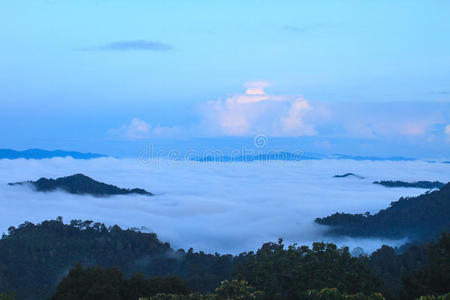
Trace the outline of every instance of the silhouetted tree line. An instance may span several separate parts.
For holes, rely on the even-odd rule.
[[[50,296],[61,279],[77,262],[87,266],[118,267],[128,276],[135,272],[139,272],[147,276],[160,276],[177,275],[183,278],[192,290],[203,291],[213,290],[225,279],[231,279],[235,258],[231,255],[207,254],[203,252],[194,252],[193,249],[174,251],[169,244],[160,242],[155,233],[145,233],[128,229],[123,231],[118,225],[107,227],[103,224],[90,221],[73,220],[68,224],[64,224],[61,217],[55,220],[47,221],[37,224],[26,222],[17,227],[10,227],[7,235],[3,235],[0,241],[0,291],[10,291],[15,293],[19,299],[42,299]]]
[[[292,245],[285,249],[281,239],[276,243],[266,243],[255,253],[251,252],[242,255],[242,261],[237,267],[235,274],[236,279],[246,280],[257,289],[263,291],[266,299],[301,299],[305,297],[305,291],[312,289],[321,289],[329,287],[333,287],[345,293],[355,293],[359,292],[372,293],[380,290],[380,281],[368,267],[368,258],[363,256],[357,257],[351,257],[348,247],[338,248],[334,244],[324,243],[314,243],[311,249],[306,246],[299,247]]]
[[[0,292],[15,293],[18,299],[45,299],[54,294],[52,300],[65,299],[137,299],[142,296],[151,299],[379,299],[380,291],[387,299],[410,299],[424,295],[441,295],[449,292],[450,282],[448,277],[450,265],[449,235],[443,234],[437,243],[409,247],[400,254],[386,245],[369,256],[352,257],[347,247],[339,248],[334,244],[314,243],[312,247],[292,245],[285,248],[281,239],[276,243],[267,243],[255,252],[243,253],[237,256],[215,254],[171,249],[170,244],[160,242],[155,234],[124,230],[117,226],[107,227],[103,224],[90,221],[73,220],[70,224],[64,224],[61,218],[36,224],[26,222],[17,228],[11,227],[8,235],[4,235],[0,241]],[[243,297],[227,298],[225,292]]]
[[[407,237],[413,240],[420,241],[428,241],[438,237],[441,233],[450,231],[450,183],[448,183],[439,190],[429,191],[416,197],[402,197],[397,201],[391,202],[390,207],[372,215],[368,213],[364,214],[357,214],[337,213],[324,218],[318,218],[314,221],[320,224],[331,226],[328,233],[332,235],[344,235],[353,236],[376,237],[399,238]]]
[[[125,278],[124,274],[117,268],[101,269],[103,268],[83,268],[82,264],[77,264],[62,280],[58,285],[56,292],[49,300],[76,300],[80,299],[87,300],[97,300],[101,299],[116,300],[138,300],[142,295],[153,296],[159,293],[170,293],[184,295],[188,293],[188,289],[185,282],[181,279],[176,277],[172,277],[160,278],[162,277],[147,278],[142,274],[134,274],[129,278]]]
[[[387,181],[381,180],[383,181],[375,181],[372,183],[382,185],[388,187],[409,187],[413,188],[434,189],[438,189],[442,188],[445,184],[441,182],[437,181],[432,182],[430,181],[405,182],[403,181]]]

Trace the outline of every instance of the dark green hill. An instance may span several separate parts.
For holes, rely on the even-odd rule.
[[[448,272],[449,236],[444,234],[434,248],[438,250],[429,253],[423,246],[408,249],[399,257],[392,248],[384,247],[369,257],[352,257],[347,247],[337,248],[335,244],[313,243],[313,247],[292,245],[285,247],[280,239],[278,243],[267,243],[255,252],[243,253],[238,256],[205,253],[172,249],[169,244],[160,242],[155,234],[122,229],[117,226],[107,227],[103,224],[90,221],[72,220],[70,224],[64,224],[61,218],[36,224],[26,222],[16,228],[10,227],[0,240],[0,296],[3,292],[16,294],[18,300],[33,299],[47,299],[54,293],[59,281],[58,293],[60,299],[136,299],[136,293],[152,294],[171,291],[184,294],[186,289],[182,281],[171,276],[178,276],[185,280],[189,290],[202,292],[214,290],[224,280],[237,279],[246,281],[255,288],[264,292],[264,299],[301,299],[308,290],[335,287],[346,293],[360,292],[369,294],[375,291],[382,291],[392,299],[414,299],[398,297],[402,289],[401,276],[420,270],[425,271],[405,281],[413,295],[420,295],[424,291],[431,294],[447,289]],[[118,267],[121,271],[74,267],[78,262],[87,267],[98,266],[102,268]],[[428,263],[434,261],[432,268],[425,269]],[[119,298],[114,291],[127,294]],[[165,278],[149,278],[149,276],[164,276]],[[384,287],[379,285],[380,279],[384,282]],[[144,274],[131,276],[136,272]],[[175,298],[157,298],[162,299],[179,299]]]
[[[442,231],[448,232],[450,228],[450,182],[438,190],[430,191],[416,197],[411,197],[401,198],[397,201],[391,203],[387,209],[384,209],[373,215],[367,214],[359,214],[337,213],[327,217],[321,218],[317,218],[314,222],[324,225],[330,226],[328,233],[332,235],[341,235],[371,237],[402,238],[407,237],[414,240],[430,240],[438,237]]]
[[[441,182],[437,181],[432,182],[430,181],[420,181],[414,182],[394,181],[375,181],[374,184],[377,184],[382,185],[388,187],[407,187],[416,188],[433,189],[437,188],[438,189],[442,188],[445,184]]]
[[[152,194],[146,190],[137,188],[131,189],[126,189],[96,181],[89,177],[82,174],[75,174],[75,175],[53,179],[49,179],[43,177],[36,181],[9,183],[9,185],[18,185],[31,184],[37,191],[46,192],[54,191],[60,189],[73,194],[90,194],[96,196],[125,195],[123,194],[138,194],[151,196]]]
[[[230,279],[234,260],[231,255],[216,255],[206,254],[202,252],[196,253],[191,249],[186,252],[182,249],[177,251],[173,250],[168,243],[160,242],[155,233],[146,233],[130,230],[123,230],[118,226],[107,227],[103,224],[90,221],[72,220],[70,225],[63,223],[61,217],[56,220],[46,221],[39,224],[34,224],[27,222],[15,228],[10,226],[8,235],[4,235],[0,240],[0,292],[11,292],[16,294],[18,299],[45,299],[53,293],[58,283],[77,262],[87,266],[118,267],[128,276],[135,272],[139,272],[149,276],[159,276],[178,275],[185,280],[191,289],[202,291],[210,291],[217,287],[223,279]]]

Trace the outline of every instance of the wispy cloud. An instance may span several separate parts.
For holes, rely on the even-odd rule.
[[[105,44],[101,46],[89,48],[84,48],[79,50],[92,51],[130,51],[134,50],[145,51],[166,51],[174,49],[171,45],[157,41],[139,40],[130,40],[128,41],[116,41]]]
[[[319,24],[315,24],[303,26],[285,25],[283,28],[283,30],[294,33],[299,34],[303,34],[307,32],[315,30],[325,26],[324,24],[318,23]]]
[[[148,139],[154,137],[166,137],[176,135],[179,129],[175,127],[152,126],[145,121],[138,118],[133,118],[128,125],[123,125],[122,127],[115,129],[111,129],[107,132],[109,136],[116,138],[130,140],[137,140]]]

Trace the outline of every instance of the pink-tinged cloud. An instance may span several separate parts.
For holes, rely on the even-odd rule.
[[[246,93],[248,95],[265,95],[264,88],[270,86],[271,84],[267,82],[259,81],[261,82],[249,82],[244,85],[247,88]]]
[[[127,132],[126,133],[128,138],[133,139],[139,139],[148,137],[150,130],[151,126],[147,123],[144,121],[137,118],[133,118],[127,128]]]
[[[280,95],[273,95],[265,93],[264,88],[270,85],[268,82],[251,82],[244,85],[247,89],[245,94],[239,94],[231,96],[224,100],[213,100],[208,102],[203,108],[204,116],[206,120],[206,126],[209,127],[212,134],[236,136],[242,136],[262,133],[267,135],[284,136],[291,136],[312,135],[316,133],[313,126],[306,123],[303,119],[312,108],[305,98]]]
[[[177,134],[179,130],[175,127],[163,127],[159,125],[153,127],[147,122],[137,118],[133,118],[129,124],[116,129],[110,129],[107,134],[112,137],[122,139],[133,140],[148,139],[154,137],[166,137],[173,136]]]
[[[310,124],[305,124],[304,117],[312,108],[308,102],[303,98],[299,98],[292,103],[287,116],[281,119],[282,129],[283,127],[283,133],[292,135],[296,136],[307,135],[315,135],[316,133],[314,127]]]
[[[405,122],[400,128],[400,133],[404,135],[413,135],[411,136],[418,135],[424,135],[431,124],[429,124],[426,122]]]

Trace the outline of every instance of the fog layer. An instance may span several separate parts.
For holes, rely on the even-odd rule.
[[[37,222],[62,216],[67,223],[72,219],[88,219],[103,222],[108,225],[117,224],[123,227],[145,227],[147,231],[156,232],[161,240],[170,242],[174,248],[192,248],[209,252],[236,253],[257,249],[262,243],[283,237],[288,243],[308,244],[313,241],[324,240],[352,247],[360,246],[370,252],[382,244],[399,245],[406,240],[397,241],[365,239],[330,239],[323,237],[324,228],[313,223],[314,218],[326,216],[335,212],[376,212],[402,196],[417,195],[426,190],[409,188],[388,188],[371,183],[376,180],[401,180],[405,181],[428,180],[450,181],[450,164],[419,162],[381,162],[342,160],[316,160],[295,162],[203,163],[159,160],[147,161],[107,158],[88,160],[76,160],[68,157],[40,160],[0,160],[0,203],[2,210],[0,221],[0,231],[5,233],[10,225],[16,226],[26,221]],[[7,186],[8,182],[35,180],[41,177],[57,177],[70,175],[80,172],[96,180],[126,188],[140,187],[150,191],[156,196],[129,195],[100,198],[56,192],[47,193],[35,192],[28,186]],[[334,179],[332,175],[350,172],[366,177],[362,179],[351,177]]]

